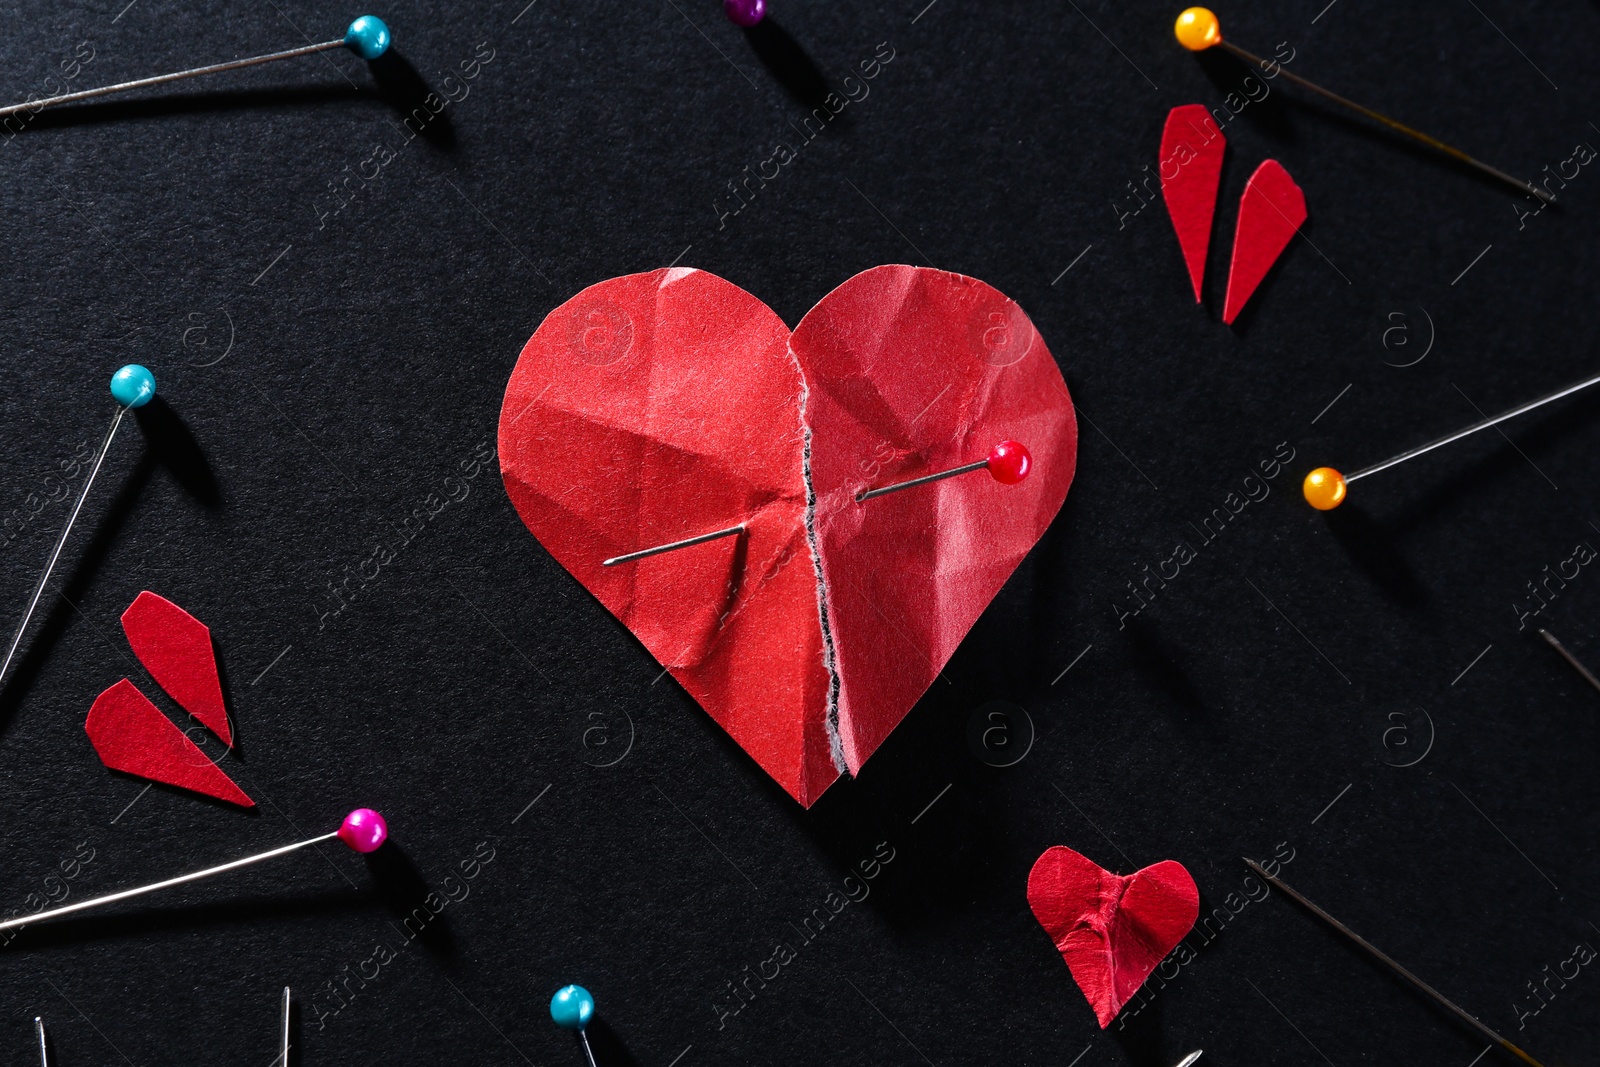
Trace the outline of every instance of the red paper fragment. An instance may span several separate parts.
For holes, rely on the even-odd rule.
[[[1207,108],[1199,103],[1176,107],[1170,112],[1163,131],[1159,166],[1163,196],[1187,266],[1197,303],[1202,300],[1202,288],[1226,144],[1220,129]]]
[[[232,739],[209,628],[177,605],[151,591],[143,591],[121,616],[123,628],[136,656],[168,694],[231,748]]]
[[[1178,862],[1166,859],[1125,877],[1113,874],[1068,847],[1054,846],[1043,852],[1029,874],[1027,894],[1031,908],[1069,966],[1071,974],[1093,1008],[1104,1030],[1155,968],[1192,928],[1198,915],[1199,893],[1190,873]]]
[[[517,512],[544,547],[623,623],[758,764],[805,807],[844,771],[855,772],[913,705],[1063,502],[1076,462],[1076,430],[1069,394],[1043,341],[1017,305],[980,281],[922,268],[888,265],[855,276],[819,302],[793,333],[757,298],[705,272],[674,268],[601,282],[551,312],[524,348],[508,386],[498,429],[502,474]],[[1033,454],[1037,473],[1014,487],[974,473],[858,505],[858,490],[980,459],[1005,438],[1023,442]],[[603,560],[740,524],[747,532],[610,568]]]
[[[100,759],[109,768],[193,791],[246,807],[256,806],[249,797],[141,693],[133,683],[124,678],[98,696],[92,707],[84,727]]]
[[[1267,160],[1252,174],[1241,200],[1223,319],[1225,324],[1232,324],[1307,217],[1304,193],[1276,160]]]

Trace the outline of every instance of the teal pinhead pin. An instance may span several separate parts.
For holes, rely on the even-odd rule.
[[[576,1031],[589,1067],[597,1066],[587,1038],[586,1029],[594,1014],[595,1004],[593,996],[583,987],[574,984],[562,987],[553,995],[550,1006],[551,1019],[560,1027]]]
[[[268,54],[214,64],[206,66],[33,100],[0,108],[0,118],[25,112],[34,113],[46,107],[96,98],[200,76],[225,72],[285,59],[290,59],[340,48],[347,48],[365,60],[374,60],[384,54],[392,43],[392,32],[383,20],[374,15],[363,15],[352,21],[342,38],[302,46]]]
[[[29,623],[98,472],[106,456],[122,420],[128,411],[146,405],[156,395],[156,380],[146,367],[130,363],[117,370],[110,380],[110,393],[118,405],[110,427],[84,478],[84,483],[70,512],[63,530],[57,539],[19,622],[4,659],[0,664],[0,685],[3,681],[18,650]]]

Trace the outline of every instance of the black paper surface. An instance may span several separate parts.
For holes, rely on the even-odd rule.
[[[120,432],[0,701],[0,905],[79,900],[328,832],[356,805],[384,811],[395,843],[367,862],[335,843],[181,890],[27,930],[0,951],[0,1050],[30,1063],[33,1015],[46,1018],[59,1063],[264,1064],[273,1058],[280,988],[297,992],[296,1064],[581,1063],[546,1011],[553,990],[575,980],[597,995],[600,1065],[1000,1063],[1159,1067],[1201,1047],[1208,1065],[1392,1063],[1467,1067],[1486,1045],[1279,895],[1256,901],[1240,857],[1290,856],[1282,876],[1547,1065],[1591,1063],[1600,1036],[1596,822],[1600,696],[1534,634],[1541,625],[1600,668],[1600,573],[1574,559],[1600,540],[1594,497],[1600,394],[1577,397],[1356,484],[1345,509],[1322,516],[1299,499],[1299,478],[1323,462],[1351,471],[1594,372],[1597,164],[1595,45],[1600,9],[1589,3],[1241,3],[1221,12],[1229,39],[1526,178],[1555,175],[1550,209],[1474,173],[1218,55],[1191,56],[1172,41],[1176,4],[775,1],[765,26],[741,32],[712,1],[400,3],[386,9],[396,54],[370,67],[342,51],[41,114],[0,134],[6,280],[0,615],[8,634],[82,478],[63,480],[109,424],[108,375],[126,361],[153,368],[162,396]],[[789,323],[857,270],[901,260],[979,276],[1021,302],[1059,358],[1082,415],[1079,477],[1062,513],[927,695],[856,781],[838,784],[808,813],[784,796],[524,530],[489,457],[504,385],[520,347],[549,310],[596,280],[675,263],[715,271],[765,300]],[[29,3],[0,14],[5,97],[78,89],[338,37],[358,9],[315,4]],[[105,771],[81,729],[93,697],[124,675],[190,726],[132,658],[116,619],[143,588],[173,599],[213,628],[241,755],[222,764],[260,804],[254,815]],[[1030,863],[1063,843],[1122,873],[1171,857],[1194,874],[1210,924],[1104,1034],[1023,898]],[[1191,101],[1226,109],[1229,148],[1203,308],[1195,306],[1153,175],[1166,111]],[[1305,188],[1311,220],[1232,330],[1218,321],[1243,180],[1270,156]],[[401,124],[431,93],[450,102],[413,138]]]

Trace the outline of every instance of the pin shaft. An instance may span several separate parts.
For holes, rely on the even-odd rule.
[[[579,1029],[578,1033],[583,1050],[587,1061],[588,1067],[597,1067],[596,1061],[589,1043],[585,1029]]]
[[[1538,632],[1540,636],[1583,676],[1586,681],[1597,690],[1600,690],[1600,681],[1580,662],[1547,630],[1541,629]]]
[[[0,930],[22,927],[72,913],[134,897],[194,881],[269,859],[312,845],[339,837],[337,830],[314,838],[284,846],[269,851],[155,883],[117,892],[34,914],[0,922]]]
[[[49,1067],[48,1047],[45,1028],[41,1017],[36,1016],[35,1019],[39,1048],[41,1067]]]
[[[1524,181],[1483,162],[1448,144],[1385,115],[1356,103],[1290,71],[1278,63],[1277,70],[1280,75],[1310,91],[1416,140],[1460,162],[1468,165],[1539,199],[1545,203],[1553,203],[1555,199],[1553,195],[1529,182]],[[1217,42],[1222,48],[1265,71],[1274,65],[1224,39]]]
[[[855,499],[858,503],[880,496],[932,482],[986,468],[989,464],[989,459],[980,461],[881,488],[858,493]]]
[[[1600,375],[1596,375],[1477,423],[1354,473],[1345,477],[1346,483],[1350,483],[1505,421],[1544,405],[1572,394],[1600,382]]]
[[[649,557],[667,552],[700,544],[725,537],[743,533],[746,529],[742,524],[717,531],[611,558],[603,561],[602,565],[608,567]]]
[[[1257,874],[1369,953],[1442,1007],[1487,1038],[1533,1067],[1543,1067],[1537,1061],[1448,999],[1324,910],[1251,859],[1245,858],[1244,862]]]
[[[36,112],[44,108],[172,82],[189,78],[240,69],[275,61],[294,58],[330,50],[344,46],[344,40],[334,40],[295,48],[265,55],[227,62],[85,90],[64,94],[0,108],[0,117],[26,112]]]
[[[0,662],[0,685],[4,682],[8,670],[74,524],[105,458],[120,424],[128,409],[119,405],[107,434],[96,456],[66,523],[56,542],[18,625],[3,662]]]
[[[291,991],[289,987],[285,986],[282,993],[281,1032],[281,1049],[278,1061],[279,1067],[289,1067],[290,1035]]]

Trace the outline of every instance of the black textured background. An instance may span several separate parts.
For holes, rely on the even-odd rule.
[[[1245,855],[1292,854],[1284,876],[1548,1065],[1596,1063],[1600,974],[1586,966],[1535,1015],[1528,985],[1600,939],[1595,768],[1600,697],[1531,633],[1541,623],[1599,666],[1600,575],[1588,566],[1523,630],[1524,585],[1600,538],[1593,498],[1600,395],[1576,399],[1370,480],[1331,518],[1306,508],[1295,483],[1320,462],[1352,469],[1592,372],[1600,172],[1586,165],[1552,208],[1519,224],[1516,194],[1319,105],[1281,80],[1231,122],[1206,307],[1195,308],[1164,210],[1131,211],[1170,106],[1222,103],[1245,69],[1173,44],[1174,3],[780,0],[762,32],[739,32],[710,0],[401,3],[386,8],[399,55],[371,70],[344,51],[39,117],[0,144],[4,212],[3,607],[17,610],[65,514],[59,466],[105,431],[107,375],[128,360],[154,368],[163,397],[120,435],[0,704],[0,899],[22,909],[84,844],[95,856],[66,887],[75,900],[330,830],[357,803],[388,814],[396,847],[369,864],[339,847],[25,933],[0,952],[0,1049],[25,1063],[34,1013],[50,1023],[60,1064],[268,1064],[282,985],[299,992],[300,1063],[572,1063],[580,1053],[546,1016],[550,992],[578,980],[598,995],[600,1064],[1165,1064],[1198,1046],[1212,1065],[1392,1063],[1468,1067],[1481,1042],[1279,897],[1240,907]],[[477,449],[492,446],[501,394],[518,350],[546,312],[593,281],[676,262],[715,271],[768,301],[788,323],[857,270],[899,260],[980,276],[1024,305],[1059,359],[1083,414],[1079,479],[1055,525],[859,781],[840,783],[809,813],[784,797],[526,532]],[[1286,41],[1296,69],[1528,177],[1600,141],[1594,60],[1600,5],[1587,2],[1300,0],[1224,10],[1229,37],[1267,54]],[[1127,1026],[1103,1033],[1023,899],[1031,861],[1060,842],[1122,872],[1168,857],[1183,861],[1227,923]],[[128,653],[117,616],[146,587],[182,603],[214,629],[242,751],[223,764],[261,804],[252,815],[104,771],[81,730],[94,695],[125,674],[180,717]],[[247,4],[25,2],[0,15],[4,95],[44,91],[88,41],[74,89],[336,36],[358,9],[287,0]],[[1305,187],[1312,220],[1234,330],[1217,318],[1243,179],[1271,155]],[[1118,600],[1284,441],[1295,460],[1124,630]],[[828,86],[858,97],[725,227],[728,184],[771,155]],[[363,170],[428,84],[459,97],[335,215],[329,184]],[[1037,736],[1014,767],[968,740],[990,700],[1023,707]],[[808,944],[793,931],[883,841],[895,859]],[[463,492],[428,520],[337,615],[328,591],[407,522]],[[782,941],[797,957],[719,1030],[718,1006]],[[414,940],[398,924],[430,888],[458,897]],[[842,80],[883,50],[894,57],[866,84]],[[493,50],[470,83],[442,76]],[[1011,711],[1012,757],[1030,732]]]

